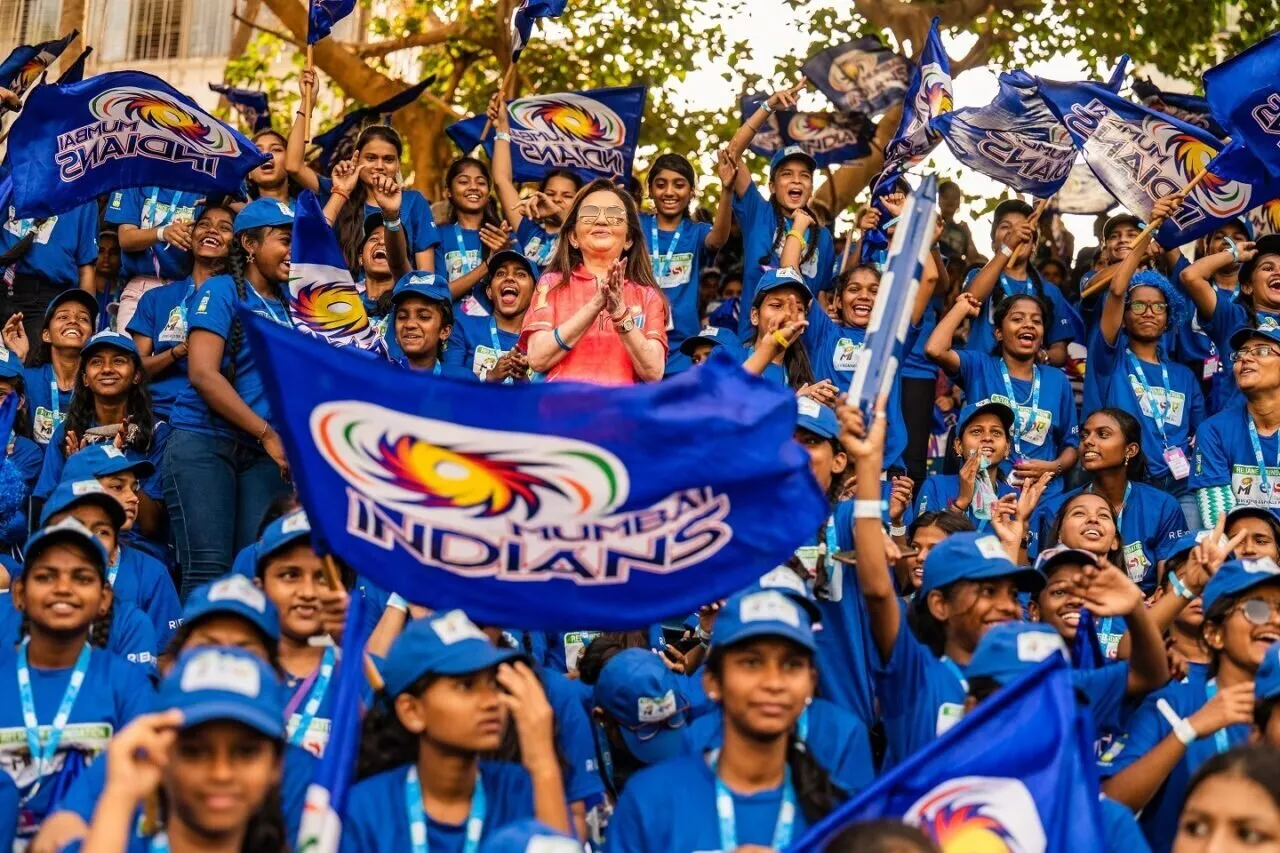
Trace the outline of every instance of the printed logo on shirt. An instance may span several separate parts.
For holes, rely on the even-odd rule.
[[[69,752],[78,751],[91,758],[105,751],[114,732],[112,724],[103,722],[71,723],[65,727],[56,753],[45,769],[52,777],[62,770]],[[21,791],[37,781],[37,769],[29,752],[25,727],[0,728],[0,771],[8,774]],[[41,745],[47,743],[52,730],[52,726],[45,725],[38,727]]]
[[[1047,839],[1035,802],[1025,784],[1014,778],[970,776],[946,781],[936,786],[917,800],[902,817],[903,822],[917,827],[942,847],[943,853],[984,850],[1004,851],[1044,851],[1047,846]]]
[[[566,632],[563,637],[563,648],[566,664],[566,671],[571,673],[577,671],[580,658],[585,649],[602,632],[590,631],[577,631],[573,632]]]
[[[524,249],[524,256],[539,266],[546,266],[553,256],[558,244],[558,236],[552,237],[544,244],[541,236],[535,236],[526,243]]]
[[[665,721],[675,715],[678,709],[676,698],[673,690],[669,690],[661,697],[637,697],[637,710],[639,723],[657,723]]]
[[[38,228],[36,228],[36,220],[31,218],[16,219],[16,210],[12,205],[9,209],[9,217],[3,226],[5,231],[15,236],[20,241],[35,229],[34,243],[43,245],[48,244],[58,219],[58,216],[51,216],[41,221]]]
[[[185,305],[179,304],[170,311],[165,325],[157,337],[158,343],[171,343],[178,344],[186,341],[188,330],[187,316]]]
[[[313,717],[302,737],[301,746],[314,756],[318,758],[322,758],[330,736],[332,725],[332,720]],[[301,722],[302,715],[298,713],[293,713],[288,721],[286,731],[288,741],[293,742],[294,735]]]
[[[210,297],[206,294],[200,300],[197,306],[196,313],[201,314],[207,313]]]
[[[254,662],[214,649],[194,653],[183,668],[180,680],[180,688],[186,693],[208,690],[237,693],[254,699],[261,693],[261,678],[258,666]]]
[[[505,351],[496,350],[489,346],[477,345],[473,357],[472,372],[483,381],[486,377],[489,371],[495,367],[499,359],[504,355]]]
[[[1170,401],[1167,406],[1165,400],[1166,396],[1164,387],[1152,386],[1150,396],[1145,392],[1139,378],[1131,372],[1128,376],[1130,385],[1135,397],[1139,402],[1140,411],[1147,417],[1155,421],[1156,413],[1152,406],[1152,398],[1154,398],[1155,408],[1164,411],[1164,423],[1171,426],[1180,427],[1183,422],[1186,398],[1183,392],[1174,391],[1169,395]]]
[[[65,420],[65,412],[54,412],[42,406],[37,406],[33,415],[33,434],[36,442],[42,445],[48,444],[56,427]]]
[[[445,253],[445,263],[449,281],[455,280],[473,271],[481,262],[481,254],[479,250],[468,249],[464,252],[452,251]]]
[[[818,270],[818,257],[820,253],[815,250],[812,256],[806,261],[802,262],[800,269],[806,279],[810,279],[816,277]],[[780,257],[786,239],[786,235],[784,232],[775,243],[773,247],[773,253],[775,257]],[[788,270],[794,273],[794,268],[785,268],[777,270],[781,275],[784,269]]]
[[[849,338],[840,338],[836,344],[833,356],[833,367],[840,371],[855,371],[865,351],[863,343],[854,341]]]
[[[1142,542],[1134,542],[1126,545],[1123,550],[1126,572],[1131,580],[1137,583],[1141,582],[1146,575],[1149,564]]]
[[[653,264],[655,277],[660,287],[664,289],[678,287],[689,282],[693,266],[694,255],[690,252],[674,254],[669,260],[664,256],[659,256],[656,252],[653,257]]]
[[[1232,467],[1231,488],[1237,506],[1264,507],[1273,507],[1280,506],[1280,489],[1276,487],[1280,482],[1280,468],[1270,467],[1266,469],[1270,488],[1266,490],[1257,466],[1236,464]],[[1199,473],[1200,458],[1197,452],[1197,464]]]

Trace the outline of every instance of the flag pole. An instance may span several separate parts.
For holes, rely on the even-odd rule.
[[[304,92],[303,101],[304,135],[304,140],[310,141],[310,129],[311,115],[313,106],[311,94],[312,90],[309,88]],[[306,60],[306,69],[309,71],[314,71],[314,67],[313,44],[307,43],[305,58]]]
[[[507,95],[507,91],[514,77],[515,64],[513,61],[507,68],[502,79],[498,92],[504,108]],[[487,118],[480,137],[482,145],[487,138],[492,127],[492,121]]]

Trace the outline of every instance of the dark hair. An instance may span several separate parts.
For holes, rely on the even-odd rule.
[[[1001,329],[1004,321],[1012,309],[1018,302],[1026,300],[1034,302],[1040,310],[1042,315],[1042,326],[1044,331],[1041,346],[1043,348],[1048,346],[1048,335],[1052,325],[1053,310],[1050,301],[1043,297],[1043,289],[1041,288],[1038,295],[1024,294],[1015,294],[1005,297],[1001,291],[1001,287],[997,282],[996,289],[991,296],[992,302],[995,306],[992,316],[992,334]],[[1002,355],[1002,344],[998,339],[991,354],[998,356]]]
[[[237,213],[229,207],[229,198],[225,196],[203,206],[195,220],[193,227],[208,214],[214,211],[223,211],[229,216],[233,223]],[[229,258],[222,258],[214,266],[215,274],[225,272]],[[190,267],[193,272],[195,265],[195,256],[193,251],[190,256],[191,260]],[[253,192],[255,185],[250,183],[250,196],[254,198]],[[228,257],[232,246],[228,245]],[[234,233],[230,244],[235,242]]]
[[[788,346],[783,353],[783,366],[788,385],[797,390],[815,381],[815,376],[807,350],[803,345]],[[754,324],[749,342],[753,347],[759,336],[759,326]],[[750,309],[755,310],[758,306],[754,303]],[[803,288],[803,285],[795,285],[796,289]],[[757,291],[757,298],[762,295]]]
[[[696,188],[697,184],[694,170],[688,159],[677,153],[667,152],[656,158],[648,172],[646,184],[651,193],[654,180],[661,171],[672,171],[685,178],[692,188]],[[684,215],[688,215],[687,209]]]
[[[608,191],[616,196],[624,209],[627,221],[627,237],[631,242],[631,247],[622,254],[626,264],[624,276],[627,280],[639,285],[651,287],[661,293],[653,273],[652,263],[640,224],[638,208],[630,194],[606,179],[596,179],[579,191],[566,215],[555,253],[545,272],[559,275],[559,281],[553,286],[560,286],[568,283],[573,271],[583,261],[581,251],[573,246],[569,237],[575,228],[580,209],[585,199],[595,192]]]
[[[26,384],[24,375],[20,375],[10,378],[15,382],[13,393],[17,394],[21,402],[16,410],[12,429],[13,435],[33,439],[31,420],[28,414],[28,401],[26,391]]]
[[[261,538],[266,529],[271,523],[298,508],[301,504],[295,491],[289,491],[278,495],[267,505],[257,530],[257,538]]]
[[[945,625],[933,616],[928,607],[928,594],[916,593],[907,610],[908,626],[920,642],[927,646],[935,657],[941,657],[945,650]],[[936,588],[945,600],[951,601],[964,581],[962,580]]]
[[[161,656],[171,660],[176,660],[184,649],[195,627],[203,622],[207,616],[214,615],[238,616],[234,613],[229,611],[215,611],[204,615],[192,621],[183,620],[178,626]],[[253,629],[254,633],[261,639],[268,652],[268,664],[279,674],[283,674],[278,655],[278,641],[272,639],[260,628],[245,617],[239,616],[241,620]]]
[[[1256,727],[1260,732],[1264,732],[1275,709],[1280,702],[1280,696],[1273,696],[1255,702],[1254,713],[1254,723]]]
[[[340,210],[334,223],[334,230],[337,235],[349,269],[358,269],[361,248],[364,242],[364,224],[366,203],[368,199],[368,191],[363,181],[357,181],[352,193]],[[403,156],[403,144],[399,135],[393,128],[383,125],[370,125],[360,133],[353,148],[357,153],[373,140],[385,141],[393,146],[398,156]]]
[[[401,765],[408,761],[413,761],[418,752],[418,737],[404,727],[394,709],[394,697],[387,693],[385,687],[374,695],[374,699],[363,719],[355,770],[355,782]],[[419,696],[427,690],[438,676],[429,672],[414,681],[404,692]]]
[[[446,194],[451,194],[451,186],[453,181],[466,167],[471,166],[479,169],[489,185],[493,183],[488,165],[480,159],[468,155],[454,159],[447,170],[445,181]],[[499,216],[491,193],[487,198],[482,215],[484,224],[501,227],[502,220]],[[457,209],[451,197],[448,197],[445,224],[457,223]],[[488,257],[489,252],[488,247],[482,244],[482,257]]]
[[[948,535],[964,532],[973,532],[977,528],[966,514],[948,510],[923,512],[909,525],[908,541],[919,529],[932,526],[938,528]]]
[[[1139,447],[1137,453],[1130,458],[1126,466],[1126,478],[1132,482],[1141,482],[1146,480],[1146,462],[1142,442],[1142,433],[1140,424],[1134,416],[1125,410],[1114,407],[1103,407],[1091,412],[1085,420],[1099,414],[1112,418],[1117,424],[1122,432],[1125,444],[1135,444]]]
[[[595,685],[604,666],[612,657],[624,650],[635,648],[649,648],[648,637],[641,630],[629,632],[605,632],[595,637],[584,649],[578,659],[578,680],[583,684],[590,686]]]
[[[1060,544],[1060,533],[1063,522],[1070,508],[1079,500],[1087,496],[1096,497],[1104,502],[1110,511],[1115,522],[1117,544],[1106,556],[1108,561],[1117,566],[1124,566],[1123,550],[1124,548],[1123,535],[1120,529],[1116,509],[1106,497],[1090,491],[1082,491],[1065,500],[1056,514],[1049,537],[1050,541],[1044,545],[1046,549]]]
[[[147,377],[140,358],[134,354],[131,358],[138,380],[129,387],[126,403],[126,414],[130,427],[125,436],[126,447],[144,454],[150,451],[156,422],[151,399],[147,387]],[[82,360],[74,380],[71,400],[68,407],[64,424],[64,433],[73,432],[82,438],[87,430],[92,428],[95,416],[94,395],[84,383],[84,365]],[[59,446],[55,451],[62,453],[65,449]]]
[[[584,185],[584,181],[582,177],[574,171],[564,168],[556,168],[549,171],[542,177],[538,183],[538,191],[545,192],[550,180],[554,178],[562,178],[570,181],[575,186],[575,192],[580,191]]]
[[[938,847],[920,830],[896,820],[882,819],[872,821],[855,823],[842,830],[822,847],[822,853],[937,853]]]
[[[773,260],[774,247],[778,247],[786,232],[786,215],[782,206],[771,193],[769,201],[775,220],[775,232],[764,255],[759,258],[757,262],[759,266],[764,267],[776,266]],[[819,248],[821,227],[815,219],[807,228],[805,234],[806,246],[800,262],[801,265],[813,259]]]
[[[87,640],[90,644],[106,650],[110,640],[111,627],[114,616],[115,604],[114,594],[105,614],[90,621],[87,631]],[[19,622],[18,641],[28,636],[30,624],[28,612],[25,607],[21,612],[21,618]],[[99,574],[104,594],[112,588],[106,577],[106,566],[99,566]],[[87,549],[76,545],[83,554],[90,554],[91,558],[96,559],[96,555],[92,555]],[[14,581],[23,581],[25,594],[25,565],[23,574],[18,576]]]
[[[240,303],[248,299],[248,285],[245,280],[245,272],[248,262],[248,253],[243,244],[246,239],[261,243],[273,226],[261,226],[245,230],[235,236],[228,257],[228,273],[233,280],[236,297]],[[244,327],[238,312],[233,320],[224,351],[228,363],[223,373],[229,383],[234,386],[236,371],[235,358],[244,343]],[[281,302],[287,315],[289,311],[288,298],[280,282],[274,282],[275,296]]]
[[[1270,797],[1275,808],[1280,809],[1280,749],[1266,744],[1253,744],[1234,747],[1226,752],[1214,755],[1199,768],[1188,785],[1182,804],[1182,810],[1200,785],[1211,777],[1223,775],[1238,775],[1254,783],[1265,790]]]
[[[296,199],[304,189],[294,176],[286,173],[286,192],[289,198]],[[251,140],[257,146],[257,140],[264,136],[273,136],[279,139],[287,149],[288,141],[284,135],[272,128],[267,128],[253,134]],[[261,188],[246,175],[245,181],[248,196],[251,200],[261,198]]]

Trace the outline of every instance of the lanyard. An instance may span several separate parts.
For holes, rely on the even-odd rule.
[[[50,379],[51,408],[52,412],[52,422],[55,427],[61,421],[60,402],[60,390],[57,384],[56,376]]]
[[[122,549],[119,549],[115,560],[107,567],[107,582],[108,586],[114,587],[119,571],[120,564],[122,557]]]
[[[489,325],[490,336],[492,347],[497,357],[504,355],[506,351],[502,349],[499,339],[495,316],[491,315]],[[513,378],[509,376],[503,380],[503,384],[513,384]]]
[[[169,853],[170,849],[167,833],[161,832],[154,836],[151,840],[149,846],[149,853]]]
[[[478,263],[467,266],[468,256],[469,252],[464,241],[462,230],[459,224],[455,222],[453,226],[455,241],[460,258],[461,268],[461,275],[466,275],[475,269]]]
[[[296,746],[302,746],[307,733],[326,694],[334,667],[335,654],[332,646],[325,649],[318,676],[312,684],[297,725],[289,735],[289,744]]]
[[[796,725],[796,734],[799,741],[807,742],[809,731],[809,708],[806,707],[798,719]]]
[[[715,776],[716,794],[716,808],[719,822],[720,846],[721,851],[733,851],[739,847],[736,832],[736,822],[732,795],[716,773],[718,751],[711,756],[710,767]],[[785,772],[783,783],[783,796],[770,848],[774,850],[783,850],[790,846],[794,828],[796,805],[794,789],[791,780],[790,767]]]
[[[423,804],[418,771],[416,766],[410,766],[405,780],[405,801],[410,827],[410,837],[413,853],[427,853],[429,846],[428,832]],[[466,839],[463,853],[477,853],[487,810],[487,803],[481,777],[477,775],[474,787],[470,813],[466,823]]]
[[[969,689],[969,684],[961,670],[955,661],[944,655],[939,659],[957,679],[967,695]]]
[[[1126,482],[1126,488],[1122,500],[1122,504],[1117,510],[1117,514],[1115,520],[1115,524],[1118,533],[1122,533],[1123,515],[1129,503],[1132,490],[1132,482]],[[1094,484],[1089,484],[1087,491],[1091,494],[1095,493]]]
[[[1024,416],[1022,408],[1017,401],[1008,369],[1004,360],[1001,356],[998,361],[1007,395],[1015,414],[1015,425],[1013,439],[1015,454],[1021,459],[1020,439],[1023,432],[1028,429],[1034,419],[1039,408],[1040,390],[1040,374],[1038,366],[1033,365],[1033,375],[1031,395],[1029,401],[1030,412]]]
[[[24,725],[29,752],[35,765],[37,790],[41,778],[47,773],[47,766],[55,755],[74,704],[85,678],[92,647],[86,640],[78,657],[67,687],[52,723],[43,750],[40,744],[40,727],[35,711],[34,699],[27,659],[29,637],[24,639],[19,649],[17,659],[17,677]]]
[[[670,274],[670,268],[675,251],[679,242],[684,222],[683,217],[675,231],[667,250],[665,258],[661,258],[661,267],[655,262],[655,268],[660,269],[659,276],[665,277]],[[660,259],[658,238],[659,240],[658,218],[655,214],[651,224],[651,243],[654,262]]]
[[[1227,730],[1223,728],[1214,733],[1215,748],[1217,753],[1220,754],[1227,752],[1230,746]],[[1216,682],[1216,678],[1207,681],[1205,685],[1206,698],[1206,702],[1211,701],[1217,694],[1218,690]]]
[[[1142,388],[1143,394],[1148,401],[1157,430],[1165,447],[1170,446],[1165,427],[1165,419],[1172,405],[1172,390],[1166,363],[1160,361],[1162,387],[1165,393],[1163,403],[1158,403],[1146,378],[1140,362],[1130,349],[1126,354],[1136,377]],[[1139,411],[1141,414],[1141,400],[1139,400]]]
[[[250,293],[261,303],[268,313],[272,321],[278,325],[289,326],[290,324],[287,314],[283,319],[277,314],[271,303],[266,300],[251,284],[245,289]]]
[[[834,519],[834,515],[830,515],[827,520],[824,533],[825,556],[830,559],[833,559],[835,554],[839,551]]]
[[[1265,465],[1259,436],[1252,418],[1246,410],[1246,422],[1261,481],[1261,491],[1268,494],[1271,490],[1271,485],[1269,475]],[[1276,466],[1280,468],[1280,446],[1278,446]],[[1277,444],[1280,445],[1280,437]]]

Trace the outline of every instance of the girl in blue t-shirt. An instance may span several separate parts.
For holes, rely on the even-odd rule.
[[[461,157],[454,160],[447,169],[445,182],[448,207],[444,222],[438,225],[440,241],[435,248],[435,270],[448,281],[451,294],[465,312],[474,317],[488,314],[488,307],[475,297],[488,272],[487,259],[490,254],[511,245],[508,233],[497,213],[490,191],[492,183],[488,166],[475,157]]]
[[[968,407],[961,413],[954,442],[956,455],[964,461],[958,474],[933,474],[926,479],[917,497],[916,513],[922,516],[925,512],[950,510],[965,515],[978,530],[985,530],[990,524],[995,501],[1008,495],[1018,495],[999,466],[1008,455],[1014,418],[1012,410],[1002,403],[990,402],[978,406]]]
[[[268,198],[290,204],[300,191],[300,186],[292,180],[286,168],[286,161],[288,140],[284,135],[273,129],[268,128],[257,131],[251,139],[261,152],[270,155],[271,159],[253,170],[246,177],[249,199]]]
[[[273,431],[263,382],[237,310],[240,306],[280,325],[290,326],[287,292],[293,216],[292,209],[274,200],[258,199],[248,204],[236,217],[228,274],[211,277],[194,297],[188,313],[188,375],[190,383],[175,402],[165,460],[164,493],[183,576],[184,593],[228,571],[236,552],[255,539],[257,524],[273,498],[287,489],[288,466],[280,436]]]
[[[431,273],[414,272],[398,282],[392,296],[395,339],[402,355],[397,362],[407,369],[426,371],[433,374],[473,379],[474,375],[459,364],[445,361],[445,347],[452,334],[454,324],[453,307],[449,290],[442,277]]]
[[[41,333],[39,366],[24,369],[24,380],[32,437],[42,448],[50,442],[54,429],[65,419],[79,367],[80,352],[93,333],[98,309],[97,301],[91,293],[78,289],[64,291],[54,298],[45,309]],[[4,345],[20,364],[27,360],[31,343],[26,333],[22,313],[10,315],[3,328]]]
[[[501,382],[506,384],[527,381],[530,377],[526,354],[517,347],[520,329],[532,300],[538,271],[523,253],[513,249],[506,249],[491,255],[486,262],[489,272],[485,285],[485,294],[493,310],[489,317],[472,317],[464,313],[456,317],[445,357],[456,348],[462,355],[460,363],[482,381]]]
[[[796,270],[791,267],[768,271],[762,278],[748,316],[750,335],[744,342],[746,370],[792,388],[823,403],[833,403],[838,391],[831,381],[817,383],[809,356],[801,340],[802,332],[808,324],[806,315],[813,297]]]

